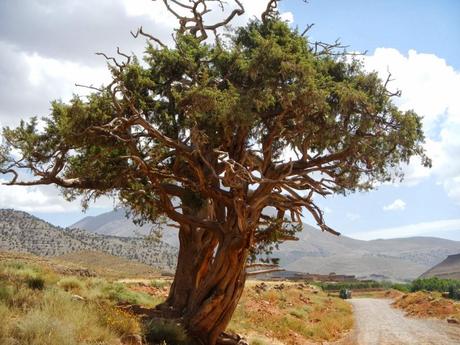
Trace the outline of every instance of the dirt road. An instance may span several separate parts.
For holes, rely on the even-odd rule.
[[[460,326],[456,325],[451,325],[444,321],[423,319],[415,319],[404,316],[404,313],[390,306],[391,300],[383,299],[361,298],[358,298],[349,300],[353,306],[356,320],[357,342],[358,345],[426,345],[430,344],[437,345],[456,345],[460,344]]]

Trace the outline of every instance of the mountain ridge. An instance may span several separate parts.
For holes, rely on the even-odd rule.
[[[449,255],[445,260],[431,268],[425,272],[419,277],[426,278],[435,277],[447,279],[460,279],[460,254],[453,255]]]
[[[280,266],[288,270],[309,273],[328,274],[332,272],[355,275],[364,278],[368,278],[375,275],[382,276],[395,280],[409,280],[414,279],[427,270],[445,259],[448,255],[460,253],[460,242],[434,237],[425,237],[421,236],[392,239],[358,240],[343,235],[337,237],[319,230],[309,225],[305,224],[302,232],[298,234],[299,241],[291,242],[286,242],[280,245],[274,256],[280,258]],[[125,210],[119,209],[97,216],[87,217],[72,225],[72,227],[83,227],[87,230],[106,234],[110,233],[134,235],[139,234],[148,234],[150,225],[137,226],[125,217]],[[163,240],[173,246],[178,247],[177,230],[168,228],[163,231]]]
[[[172,270],[175,266],[177,249],[161,241],[152,242],[140,237],[123,237],[93,233],[80,229],[60,228],[25,212],[8,209],[0,209],[0,250],[23,252],[44,256],[57,256],[85,250],[97,251],[138,261],[165,270]]]

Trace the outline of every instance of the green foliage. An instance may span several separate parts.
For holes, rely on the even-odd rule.
[[[460,287],[455,287],[454,285],[450,285],[452,286],[449,286],[449,291],[448,289],[449,294],[449,298],[457,300],[460,300]]]
[[[414,280],[411,285],[411,290],[412,292],[424,290],[429,291],[448,292],[452,289],[460,289],[460,280],[448,279],[443,279],[436,277],[432,277],[430,278],[422,278]]]
[[[191,340],[188,337],[186,332],[182,326],[178,323],[172,320],[150,320],[145,326],[144,333],[147,341],[153,344],[164,342],[169,345],[187,345],[191,344]]]
[[[411,288],[411,284],[407,284],[395,283],[391,285],[391,289],[392,288],[399,291],[406,293],[410,292]]]
[[[333,290],[337,291],[340,290],[354,290],[374,288],[381,288],[386,287],[385,283],[374,281],[354,281],[350,282],[343,282],[333,283],[325,282],[313,283],[320,287],[325,291],[329,291]]]
[[[118,283],[106,284],[102,289],[103,296],[113,301],[118,302],[126,302],[132,304],[137,304],[145,306],[153,306],[159,302],[151,296],[145,293],[132,291],[126,288],[125,285]]]

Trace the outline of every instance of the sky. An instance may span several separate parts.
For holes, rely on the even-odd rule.
[[[425,169],[415,160],[405,167],[406,179],[401,183],[385,184],[370,192],[353,194],[346,197],[336,196],[317,200],[324,210],[327,223],[345,235],[361,239],[389,238],[415,236],[436,236],[460,241],[460,1],[396,0],[361,1],[357,0],[283,0],[280,4],[281,16],[301,31],[310,23],[315,24],[309,32],[310,39],[332,42],[339,38],[352,51],[367,52],[363,59],[366,70],[378,72],[385,80],[389,70],[393,79],[389,89],[402,89],[402,96],[394,101],[402,110],[413,109],[422,116],[426,140],[425,148],[433,163],[432,169]],[[141,39],[134,39],[129,33],[142,25],[146,30],[170,43],[175,21],[164,8],[161,1],[139,0],[0,0],[0,126],[13,126],[33,115],[44,116],[48,114],[50,101],[54,99],[68,100],[73,93],[84,94],[86,90],[75,87],[75,83],[90,85],[101,85],[109,80],[104,59],[95,55],[95,51],[114,54],[117,46],[123,51],[141,55],[145,42]],[[79,202],[65,202],[54,187],[18,187],[0,186],[0,208],[13,208],[27,211],[56,225],[67,226],[88,215],[96,215],[114,208],[113,200],[101,199],[83,214]],[[261,14],[266,4],[265,0],[244,0],[246,14],[234,23],[242,26],[248,19]],[[305,221],[314,225],[312,219],[305,213]]]

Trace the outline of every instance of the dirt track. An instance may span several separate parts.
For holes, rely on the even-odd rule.
[[[357,298],[349,300],[353,306],[356,320],[356,336],[358,345],[426,345],[430,344],[437,345],[456,345],[460,344],[460,326],[456,325],[450,325],[445,321],[422,319],[415,319],[406,317],[400,310],[395,309],[390,306],[391,300],[383,299],[361,298]]]

